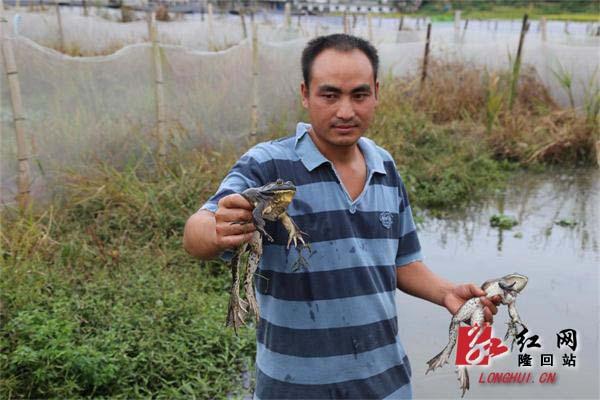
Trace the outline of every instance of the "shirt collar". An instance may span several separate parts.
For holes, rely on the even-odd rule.
[[[329,161],[318,149],[312,140],[308,132],[311,127],[310,124],[300,122],[297,124],[295,136],[295,150],[303,164],[308,171],[312,171],[323,163],[329,163]],[[368,170],[377,173],[386,174],[383,160],[375,146],[374,142],[367,138],[361,137],[358,142],[358,144],[365,158],[367,164]]]

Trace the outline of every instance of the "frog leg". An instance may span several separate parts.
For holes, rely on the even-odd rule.
[[[526,328],[525,324],[521,320],[516,308],[516,303],[514,301],[508,304],[508,309],[510,320],[507,324],[508,328],[504,338],[505,342],[510,336],[512,338],[511,347],[511,351],[513,350],[514,344],[518,335],[517,324],[521,325],[524,328]]]
[[[250,309],[258,322],[259,316],[259,309],[255,295],[254,280],[254,276],[262,255],[262,240],[259,232],[255,232],[252,239],[249,243],[250,249],[245,279],[244,284],[246,296]]]
[[[247,314],[247,304],[240,296],[240,270],[243,254],[246,250],[248,244],[244,243],[236,252],[230,264],[231,269],[232,281],[226,326],[233,327],[237,334],[237,328],[243,326],[246,314]]]
[[[266,206],[266,202],[259,202],[252,212],[253,216],[253,221],[256,228],[258,232],[259,232],[269,240],[269,242],[274,242],[273,238],[266,232],[265,227],[265,222],[263,216],[263,212]]]
[[[470,320],[471,328],[469,332],[470,336],[476,326],[480,328],[471,342],[470,345],[472,348],[477,342],[479,338],[483,333],[484,329],[484,315],[483,308],[476,308],[472,313]],[[462,389],[461,398],[465,395],[466,391],[470,389],[470,383],[468,371],[467,366],[461,365],[457,367],[457,371],[460,391]],[[476,301],[480,301],[478,298]]]
[[[304,240],[303,235],[308,235],[300,230],[294,222],[286,213],[282,213],[279,218],[288,233],[288,240],[286,249],[289,249],[292,241],[294,242],[294,246],[298,248],[298,240],[302,243],[303,247],[307,247],[310,251],[310,247]]]

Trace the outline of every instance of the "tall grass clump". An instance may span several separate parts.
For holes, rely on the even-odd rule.
[[[426,208],[460,205],[502,183],[508,171],[533,164],[592,165],[595,161],[594,143],[598,135],[597,113],[591,116],[598,105],[599,91],[590,89],[585,113],[573,108],[563,109],[553,101],[546,87],[542,84],[533,68],[523,65],[517,85],[513,86],[513,73],[508,70],[489,71],[483,68],[467,64],[432,60],[426,85],[420,88],[418,75],[401,78],[387,78],[383,84],[378,113],[372,129],[373,138],[389,150],[395,158],[417,205]],[[511,112],[509,97],[514,89],[514,98]]]
[[[4,209],[2,213],[0,303],[0,397],[5,398],[29,398],[106,396],[115,398],[164,397],[213,398],[236,392],[241,385],[241,372],[253,364],[254,340],[250,329],[242,331],[238,337],[224,327],[228,284],[227,271],[221,262],[198,262],[184,252],[181,242],[183,224],[215,187],[225,171],[222,167],[232,156],[195,153],[179,157],[179,162],[157,171],[135,162],[119,170],[107,164],[94,165],[95,172],[66,175],[69,183],[64,202],[44,207],[45,211]]]

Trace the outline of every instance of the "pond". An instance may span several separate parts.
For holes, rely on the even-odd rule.
[[[455,282],[473,282],[479,285],[486,280],[515,272],[528,276],[529,283],[516,302],[520,316],[529,329],[527,336],[538,335],[541,348],[524,348],[522,352],[531,355],[531,367],[518,366],[519,345],[512,351],[490,360],[489,366],[470,367],[471,388],[464,398],[598,398],[599,348],[599,240],[600,170],[578,170],[567,173],[563,171],[542,174],[524,173],[515,177],[508,189],[490,199],[463,212],[443,219],[426,218],[419,228],[419,235],[427,265],[438,274]],[[452,355],[449,364],[426,375],[426,362],[442,350],[448,340],[449,313],[445,309],[399,292],[397,298],[401,337],[412,364],[414,398],[458,398],[460,394]],[[482,372],[485,378],[492,372],[531,372],[533,382],[525,384],[498,384],[478,383]],[[577,333],[577,349],[557,348],[557,331],[573,328]],[[508,319],[507,307],[501,306],[494,320],[493,336],[503,339]],[[510,231],[491,227],[490,218],[498,213],[513,217],[519,222]],[[551,385],[537,382],[543,372],[556,372],[557,381]],[[563,354],[575,354],[575,366],[563,366]],[[541,354],[553,354],[553,366],[541,366]]]

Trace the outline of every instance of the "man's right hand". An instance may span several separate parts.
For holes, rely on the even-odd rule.
[[[252,213],[253,207],[244,197],[239,194],[231,194],[220,199],[218,203],[218,208],[215,214],[216,245],[222,251],[229,249],[235,248],[246,242],[250,241],[256,229],[252,219]]]

